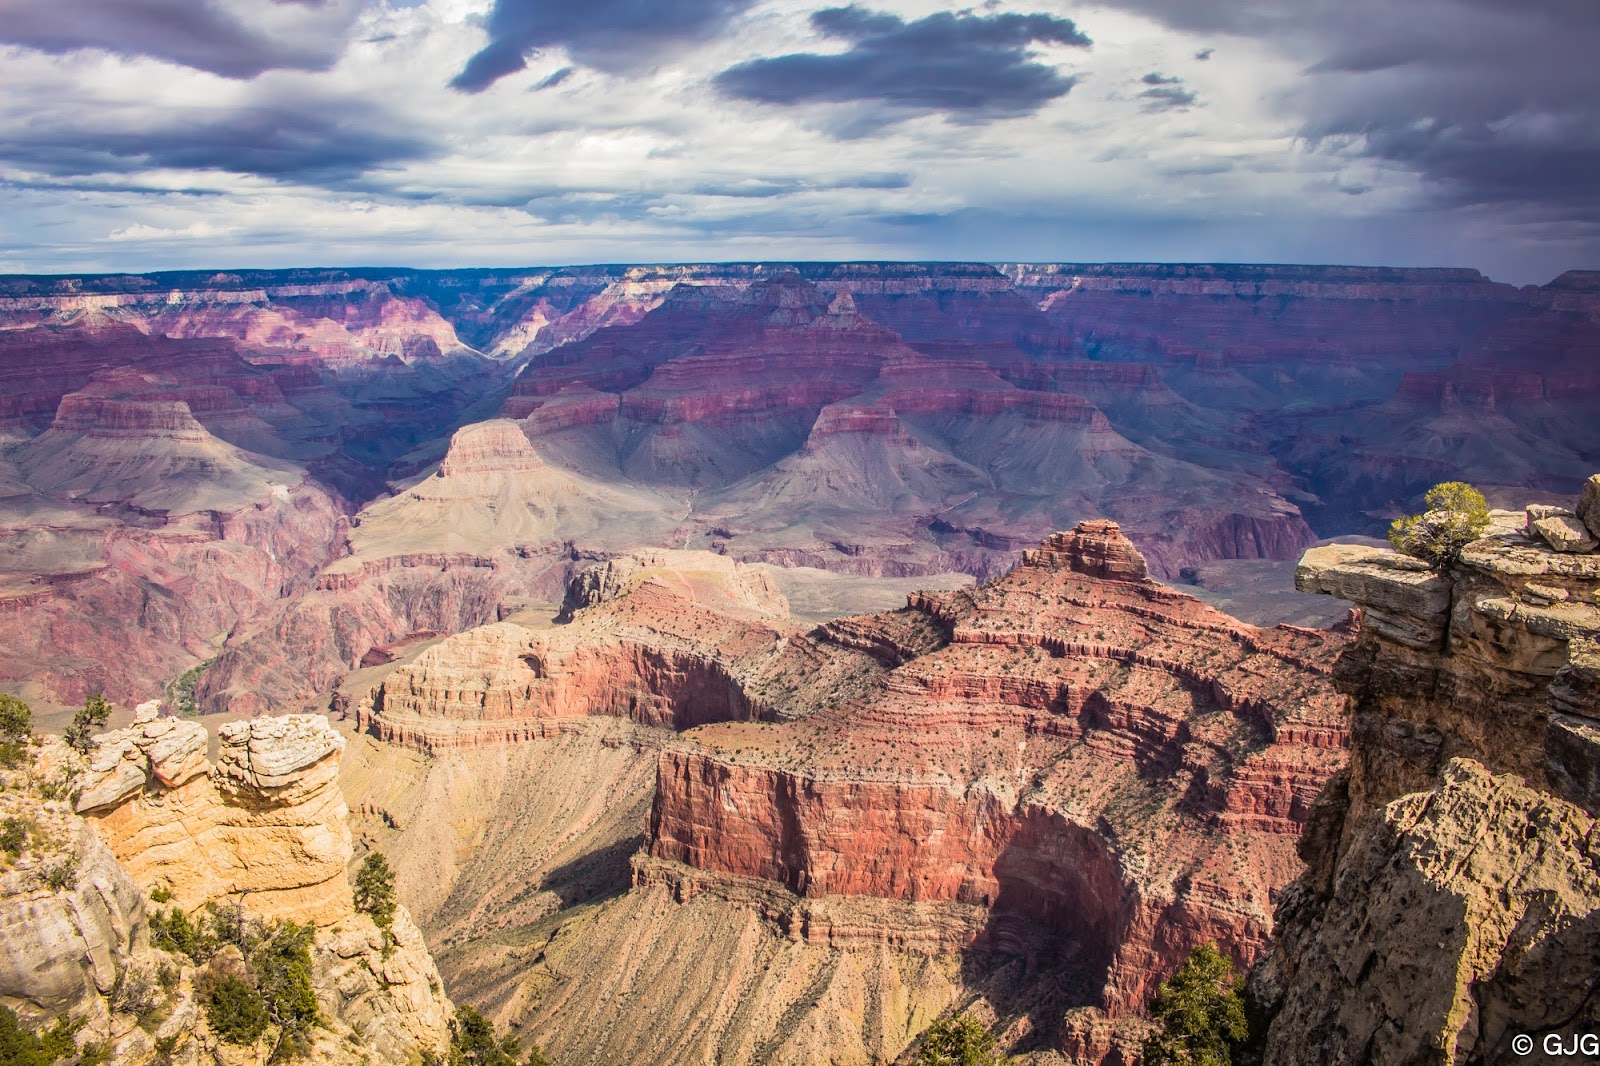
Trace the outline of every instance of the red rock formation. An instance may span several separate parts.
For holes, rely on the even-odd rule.
[[[1024,553],[1024,565],[1051,569],[1067,569],[1096,578],[1119,581],[1144,581],[1149,577],[1145,561],[1115,523],[1107,521],[1082,522],[1070,533],[1057,533],[1048,538],[1040,548]]]
[[[1139,1011],[1155,984],[1198,942],[1217,939],[1239,961],[1253,960],[1268,936],[1272,895],[1297,872],[1293,843],[1323,782],[1342,761],[1345,738],[1328,672],[1345,637],[1319,631],[1251,628],[1144,577],[1143,561],[1112,523],[1096,522],[1051,539],[1008,576],[973,590],[914,596],[904,612],[842,621],[800,636],[659,580],[575,610],[572,625],[542,632],[504,623],[452,638],[386,678],[360,713],[378,736],[430,750],[551,735],[575,715],[612,715],[686,731],[660,754],[646,855],[635,868],[638,885],[671,885],[682,900],[751,878],[809,902],[855,897],[958,909],[913,937],[922,950],[1017,952],[1091,982],[1093,1003],[1114,1018]],[[848,934],[825,920],[790,925],[790,934],[843,946],[871,936],[869,921]],[[988,913],[981,924],[959,917],[974,906]]]

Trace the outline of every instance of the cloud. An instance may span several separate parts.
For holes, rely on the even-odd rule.
[[[1183,78],[1167,75],[1157,72],[1149,72],[1140,79],[1140,83],[1148,87],[1137,95],[1145,102],[1143,109],[1148,112],[1175,111],[1186,110],[1197,102],[1198,97],[1196,93],[1183,87]]]
[[[351,101],[294,103],[284,101],[222,109],[200,108],[151,112],[143,125],[104,124],[92,129],[37,125],[0,133],[0,155],[11,165],[58,178],[163,170],[220,171],[323,185],[341,183],[387,163],[425,157],[430,149],[426,141],[412,133],[391,131],[388,119],[368,106]]]
[[[0,42],[54,54],[97,49],[124,57],[144,56],[236,79],[249,79],[271,69],[325,70],[332,65],[344,47],[346,33],[359,12],[360,0],[135,0],[0,0]]]
[[[1300,82],[1278,97],[1281,107],[1298,121],[1302,140],[1318,152],[1397,168],[1421,178],[1423,194],[1437,206],[1482,208],[1537,219],[1579,221],[1600,219],[1600,62],[1600,5],[1588,0],[1407,0],[1258,0],[1244,5],[1233,0],[1107,0],[1112,5],[1147,15],[1173,28],[1194,33],[1227,33],[1257,40],[1303,64]]]
[[[537,91],[557,87],[571,77],[577,69],[571,66],[565,66],[548,75],[533,86],[531,91]]]
[[[1038,60],[1031,47],[1036,44],[1089,47],[1091,42],[1071,20],[1040,14],[941,12],[913,21],[854,5],[817,11],[809,17],[813,30],[826,38],[850,42],[842,53],[797,53],[753,60],[728,68],[714,78],[715,87],[728,96],[768,104],[861,103],[874,107],[855,126],[860,132],[920,114],[939,113],[961,122],[976,123],[1031,114],[1073,89],[1075,79]]]
[[[473,93],[481,92],[503,77],[524,70],[529,52],[560,47],[581,64],[612,72],[632,69],[648,63],[671,45],[704,40],[718,33],[730,18],[748,8],[755,0],[496,0],[485,22],[491,41],[473,56],[450,84],[455,89]]]

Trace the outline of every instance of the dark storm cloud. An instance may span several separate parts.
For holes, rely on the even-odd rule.
[[[566,66],[559,69],[546,77],[532,87],[532,91],[537,91],[557,87],[571,77],[577,69],[571,66]]]
[[[1151,112],[1181,110],[1189,108],[1197,102],[1197,93],[1177,86],[1166,85],[1147,89],[1138,94],[1144,102],[1144,109]]]
[[[1091,42],[1071,20],[1040,14],[975,15],[969,12],[941,12],[912,22],[854,5],[817,11],[810,16],[815,31],[851,46],[839,54],[798,53],[754,60],[733,67],[716,76],[715,85],[729,96],[770,104],[867,103],[883,109],[862,120],[862,131],[917,114],[940,113],[960,121],[980,122],[1029,114],[1072,90],[1074,79],[1037,60],[1030,47],[1036,43],[1088,47]]]
[[[750,7],[754,0],[496,0],[485,24],[491,40],[450,83],[453,88],[479,93],[499,79],[525,69],[527,55],[537,50],[560,47],[580,63],[607,70],[629,69],[645,63],[660,53],[664,45],[711,38],[729,18]]]
[[[1600,3],[1593,0],[1299,0],[1109,0],[1190,32],[1220,32],[1256,37],[1304,65],[1301,89],[1280,102],[1301,120],[1301,134],[1316,149],[1350,154],[1416,171],[1437,205],[1478,207],[1555,221],[1600,218]]]
[[[348,0],[273,0],[255,5],[258,14],[271,17],[244,18],[215,0],[0,0],[0,41],[58,55],[93,48],[128,57],[146,56],[241,80],[278,68],[320,70],[329,68],[343,48],[343,32],[353,20],[358,5]]]
[[[344,103],[335,106],[323,105],[242,107],[225,112],[162,112],[160,124],[144,128],[69,128],[33,126],[0,135],[0,158],[40,175],[64,178],[118,173],[131,174],[152,169],[215,170],[334,187],[385,164],[424,157],[431,151],[428,143],[407,134],[383,132],[393,124],[367,108]]]

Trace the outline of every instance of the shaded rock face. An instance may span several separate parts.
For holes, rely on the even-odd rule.
[[[1257,985],[1287,983],[1269,1038],[1268,1061],[1279,1063],[1515,1062],[1512,1036],[1590,1031],[1600,1019],[1594,961],[1600,954],[1600,891],[1594,818],[1583,810],[1524,784],[1516,775],[1493,775],[1479,762],[1463,759],[1448,764],[1436,789],[1399,798],[1348,837],[1326,897],[1313,899],[1301,884],[1287,892],[1273,957],[1254,978]],[[1316,911],[1315,923],[1306,923],[1302,911]]]
[[[1321,548],[1307,553],[1296,581],[1301,588],[1351,598],[1365,613],[1360,637],[1341,658],[1334,676],[1351,701],[1351,764],[1319,800],[1300,850],[1311,868],[1282,897],[1272,952],[1250,977],[1257,996],[1274,1014],[1265,1049],[1268,1063],[1510,1061],[1513,1035],[1587,1031],[1600,1022],[1596,1006],[1600,890],[1593,815],[1600,806],[1600,614],[1600,557],[1555,550],[1537,528],[1549,514],[1498,513],[1490,535],[1466,548],[1457,567],[1439,575],[1382,549]]]
[[[838,621],[801,635],[727,593],[739,570],[704,567],[716,580],[694,581],[693,557],[669,560],[680,577],[633,581],[623,565],[577,580],[571,624],[540,631],[505,622],[451,638],[387,675],[358,710],[375,735],[437,753],[552,740],[580,727],[581,716],[606,716],[677,731],[658,756],[644,852],[633,861],[633,893],[688,902],[708,896],[759,909],[774,926],[812,946],[869,951],[889,946],[944,957],[1009,953],[1035,960],[1056,982],[1067,971],[1078,1000],[1113,1020],[1138,1014],[1154,986],[1197,943],[1215,939],[1240,962],[1254,959],[1270,930],[1270,898],[1298,870],[1292,843],[1325,779],[1342,764],[1345,739],[1329,674],[1342,634],[1249,627],[1143,577],[1142,560],[1108,523],[1056,536],[1010,575],[970,591],[914,595],[904,611]],[[1114,1026],[1103,1027],[1089,1055],[1106,1055]]]

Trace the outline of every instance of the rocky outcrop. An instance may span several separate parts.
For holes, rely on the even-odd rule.
[[[789,615],[787,602],[765,571],[743,566],[722,556],[704,552],[660,550],[634,553],[583,568],[569,580],[562,602],[561,616],[569,621],[576,611],[612,600],[647,580],[697,584],[703,594],[690,593],[690,599],[725,601],[728,608],[781,619]],[[717,595],[706,596],[714,588]]]
[[[202,927],[210,921],[203,907],[241,905],[249,920],[312,922],[312,985],[320,1015],[306,1058],[319,1063],[407,1062],[444,1047],[453,1010],[428,949],[404,907],[397,908],[389,935],[353,908],[344,872],[352,851],[335,774],[343,739],[310,716],[226,727],[217,767],[205,761],[206,732],[196,724],[159,718],[151,701],[133,727],[106,735],[88,760],[53,737],[33,747],[31,761],[5,775],[0,812],[28,826],[21,853],[0,870],[0,1001],[16,1011],[24,1024],[38,1029],[61,1017],[77,1021],[80,1040],[101,1044],[119,1062],[142,1066],[158,1061],[158,1041],[189,1062],[263,1061],[271,1048],[219,1048],[199,988],[202,963],[151,938],[155,915],[182,909]],[[53,794],[81,785],[80,814]],[[145,830],[130,836],[131,818],[116,815],[142,808]],[[326,877],[337,881],[343,892],[303,891]]]
[[[1600,473],[1592,476],[1585,482],[1581,492],[1577,510],[1577,513],[1592,536],[1600,538]]]
[[[242,897],[253,914],[327,926],[352,913],[345,870],[352,854],[344,801],[337,784],[338,758],[346,742],[321,716],[300,715],[225,724],[219,729],[220,749],[215,766],[205,761],[206,730],[198,724],[162,718],[104,735],[91,760],[77,807],[141,887],[165,886],[179,906],[192,911],[208,901]]]
[[[1451,757],[1470,757],[1496,770],[1522,773],[1536,787],[1548,786],[1552,771],[1572,776],[1547,759],[1546,736],[1560,749],[1575,705],[1554,703],[1552,683],[1581,672],[1589,644],[1600,632],[1600,554],[1555,551],[1536,530],[1544,512],[1535,510],[1531,522],[1521,512],[1499,512],[1491,535],[1467,547],[1456,567],[1440,575],[1418,561],[1385,549],[1333,545],[1307,552],[1296,576],[1301,590],[1328,593],[1358,603],[1363,613],[1363,638],[1341,662],[1341,687],[1351,694],[1354,737],[1370,739],[1352,751],[1352,798],[1357,811],[1373,808],[1409,792],[1427,789]],[[1575,794],[1566,798],[1592,808],[1598,797]]]
[[[1267,1063],[1503,1061],[1526,1053],[1510,1044],[1513,1037],[1588,1031],[1600,1020],[1594,962],[1600,949],[1600,878],[1596,864],[1594,815],[1600,803],[1600,664],[1594,639],[1600,634],[1600,556],[1557,550],[1540,529],[1553,509],[1497,513],[1489,536],[1468,546],[1457,564],[1438,574],[1382,549],[1320,548],[1306,554],[1297,579],[1301,588],[1351,598],[1365,614],[1360,637],[1341,658],[1335,676],[1351,700],[1351,764],[1320,799],[1300,849],[1310,868],[1282,897],[1273,949],[1250,978],[1256,996],[1273,1017],[1266,1044]]]
[[[31,841],[23,854],[0,870],[0,1003],[12,1009],[29,1025],[46,1023],[110,993],[130,956],[149,948],[144,896],[97,836],[72,815],[65,802],[9,795],[0,801],[0,813],[29,822]],[[63,888],[53,888],[48,876],[58,868],[71,874]]]
[[[1047,568],[1064,568],[1099,579],[1122,581],[1145,581],[1148,577],[1148,569],[1144,559],[1122,533],[1116,523],[1107,521],[1081,522],[1071,533],[1058,533],[1047,539],[1041,548],[1024,552],[1024,565]]]
[[[1275,953],[1253,980],[1282,1004],[1270,1032],[1267,1058],[1274,1063],[1515,1062],[1512,1037],[1525,1033],[1541,1044],[1544,1033],[1586,1033],[1599,1021],[1600,889],[1593,816],[1510,775],[1494,775],[1475,760],[1450,761],[1435,789],[1400,797],[1348,836],[1325,898],[1300,883],[1285,894]]]

